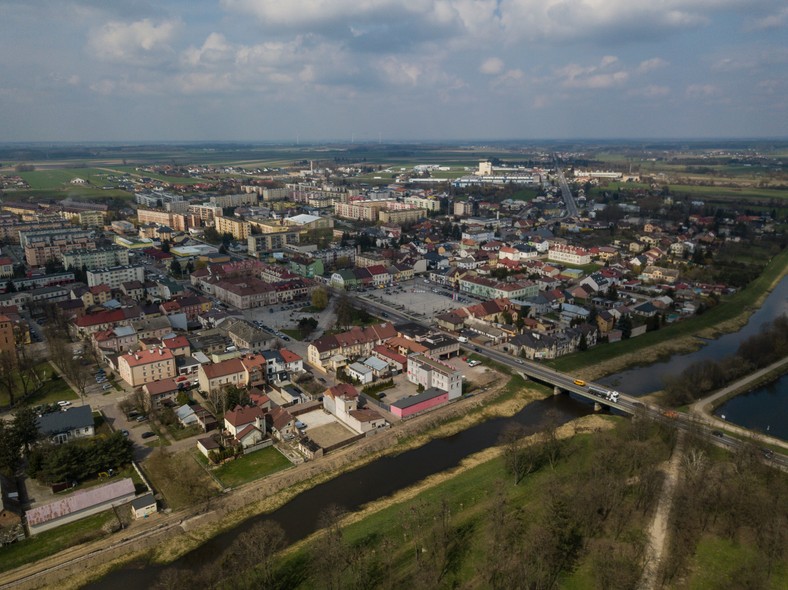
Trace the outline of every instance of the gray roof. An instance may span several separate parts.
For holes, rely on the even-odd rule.
[[[132,500],[131,504],[132,508],[136,510],[144,508],[156,503],[155,496],[151,493],[147,493]]]
[[[47,413],[39,417],[37,421],[39,430],[43,435],[52,435],[92,426],[94,425],[91,407],[88,405],[69,408],[63,411]]]
[[[419,394],[401,399],[395,402],[391,405],[400,409],[404,409],[447,393],[448,392],[434,388],[429,388]]]

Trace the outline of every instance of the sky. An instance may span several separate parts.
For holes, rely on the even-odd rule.
[[[378,142],[435,140],[510,139],[788,137],[788,2],[784,0],[49,0],[0,0],[0,141],[143,141]]]

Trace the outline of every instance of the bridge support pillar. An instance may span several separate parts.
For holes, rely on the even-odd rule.
[[[601,412],[603,409],[603,405],[598,402],[594,402],[594,411],[597,412]]]
[[[555,395],[559,395],[563,393],[563,391],[560,387],[556,386],[554,386],[553,394]]]

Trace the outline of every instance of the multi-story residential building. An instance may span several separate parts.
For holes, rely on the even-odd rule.
[[[301,255],[291,255],[288,264],[288,269],[294,273],[307,278],[313,278],[316,276],[322,276],[324,272],[324,266],[322,260],[318,259],[314,259]]]
[[[315,230],[329,229],[333,228],[334,222],[333,218],[325,216],[324,217],[306,214],[301,214],[285,218],[284,221],[285,225],[291,228],[298,228],[299,231],[303,233]]]
[[[420,209],[423,209],[432,212],[439,211],[441,203],[440,199],[436,197],[429,197],[413,195],[411,196],[407,196],[402,199],[403,202],[414,206]]]
[[[289,192],[290,197],[296,202],[301,203],[310,203],[315,200],[334,202],[339,201],[345,202],[352,197],[358,195],[358,190],[329,185],[317,186],[312,184],[302,183],[296,184],[287,184],[286,187]]]
[[[223,213],[221,206],[210,204],[203,204],[199,205],[189,205],[189,212],[199,217],[199,218],[204,225],[211,225],[216,217],[221,217]]]
[[[469,200],[470,201],[455,201],[453,204],[453,215],[460,217],[464,217],[469,216],[473,214],[473,202]]]
[[[425,389],[435,388],[448,393],[448,400],[459,398],[462,394],[462,373],[448,365],[420,354],[412,354],[408,356],[407,378],[410,382],[421,385]]]
[[[401,210],[386,209],[379,211],[378,220],[382,223],[390,223],[403,224],[414,223],[427,216],[427,209],[417,208],[419,209],[399,209]]]
[[[563,244],[551,244],[548,251],[548,260],[579,266],[590,264],[591,260],[591,255],[589,251],[584,248]]]
[[[61,230],[43,232],[39,231],[31,232],[20,232],[20,244],[24,249],[26,262],[31,266],[42,266],[52,260],[60,260],[63,252],[76,249],[95,249],[95,236],[93,230],[69,229],[59,229]]]
[[[62,273],[54,273],[15,279],[11,281],[16,291],[20,291],[30,289],[34,289],[59,285],[63,285],[75,282],[75,276],[73,272],[64,272]]]
[[[169,227],[176,231],[185,232],[195,223],[191,215],[176,212],[144,209],[138,209],[137,213],[139,224],[146,224],[152,223],[157,225]]]
[[[63,253],[62,257],[64,268],[68,270],[73,268],[78,269],[86,268],[88,270],[118,266],[124,266],[129,264],[129,250],[117,246],[109,246],[111,247],[82,250],[73,250]]]
[[[250,226],[249,222],[229,217],[216,217],[214,220],[214,226],[217,232],[221,235],[226,234],[231,234],[235,240],[247,240],[250,234]]]
[[[383,200],[358,200],[346,203],[338,202],[334,202],[334,212],[337,217],[362,221],[367,221],[374,222],[378,221],[378,215],[381,210],[389,208],[396,202],[392,199],[387,199]]]
[[[247,239],[247,248],[249,254],[258,258],[274,251],[282,250],[286,245],[291,244],[297,245],[300,240],[298,231],[291,231],[282,231],[258,234],[250,234]]]
[[[539,290],[538,284],[527,280],[516,282],[497,281],[497,280],[476,276],[470,276],[467,274],[459,279],[459,285],[460,291],[466,293],[476,296],[491,299],[505,298],[512,299],[523,299],[536,296]]]
[[[130,281],[144,281],[144,267],[133,265],[122,265],[113,267],[92,269],[87,272],[87,282],[90,287],[101,284],[105,284],[114,289],[119,289],[123,283]]]
[[[239,358],[233,358],[216,363],[200,365],[198,372],[199,390],[207,395],[220,389],[231,385],[241,387],[246,385],[246,370]]]
[[[175,358],[172,352],[164,347],[146,350],[130,351],[118,357],[117,362],[118,372],[121,378],[132,387],[136,387],[162,379],[173,378],[177,376]]]
[[[357,253],[356,248],[350,246],[329,248],[305,253],[305,255],[313,259],[322,261],[325,269],[335,266],[340,259],[345,259],[350,265],[355,265]]]
[[[10,243],[16,244],[20,243],[19,232],[57,231],[63,229],[63,221],[55,215],[39,215],[37,220],[25,222],[14,216],[0,220],[0,239],[4,240]]]
[[[389,323],[385,323],[366,327],[368,328],[353,327],[350,331],[333,335],[327,335],[317,339],[310,343],[307,350],[309,364],[324,371],[328,366],[328,362],[331,357],[338,354],[345,356],[369,356],[374,347],[397,335],[396,329]]]
[[[258,201],[258,195],[254,192],[245,192],[239,194],[212,196],[209,200],[210,204],[222,208],[240,207],[246,205],[255,205]]]

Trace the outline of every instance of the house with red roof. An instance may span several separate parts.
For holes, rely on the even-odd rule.
[[[188,339],[183,335],[178,335],[167,338],[163,338],[161,342],[163,346],[171,351],[175,357],[181,356],[184,357],[191,355],[191,348]]]
[[[238,387],[242,387],[246,385],[246,370],[240,359],[234,358],[222,361],[218,363],[200,365],[198,372],[199,388],[202,393],[209,394],[223,387],[233,385]]]

